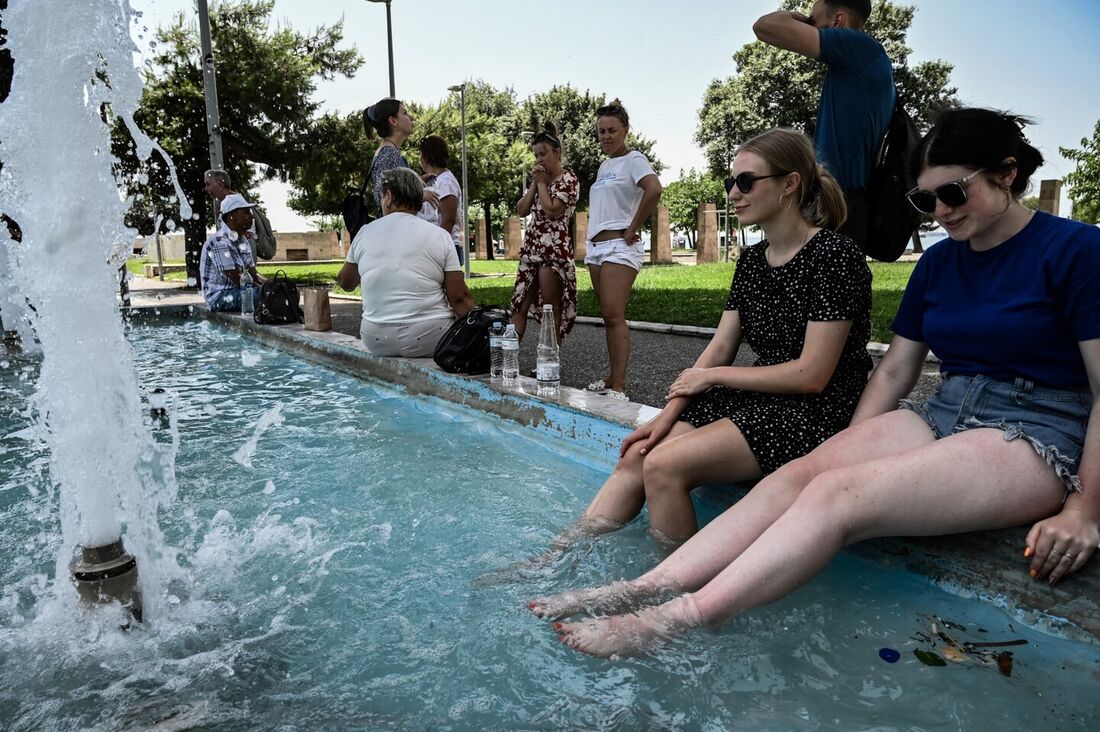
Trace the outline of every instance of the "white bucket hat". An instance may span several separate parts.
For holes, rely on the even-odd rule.
[[[220,211],[223,218],[229,213],[234,210],[245,208],[253,209],[257,207],[257,204],[250,203],[240,194],[234,193],[225,197],[221,204]]]

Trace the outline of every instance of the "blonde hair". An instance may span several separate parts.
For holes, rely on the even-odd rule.
[[[798,206],[803,217],[812,224],[835,231],[847,220],[847,211],[844,193],[836,179],[816,160],[811,140],[804,134],[796,130],[785,128],[776,128],[760,134],[743,143],[739,150],[753,152],[762,158],[776,171],[798,172],[800,176],[798,195]]]

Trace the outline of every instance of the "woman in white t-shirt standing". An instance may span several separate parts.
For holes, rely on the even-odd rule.
[[[463,226],[460,207],[461,195],[461,188],[456,177],[449,169],[449,149],[445,139],[435,135],[429,135],[420,142],[420,165],[423,172],[422,179],[425,185],[425,192],[434,192],[439,203],[432,203],[427,196],[424,204],[418,216],[444,229],[451,237],[454,243],[460,264],[464,261],[465,252],[462,246]]]
[[[590,191],[590,205],[585,260],[600,307],[605,326],[610,365],[608,378],[588,384],[588,390],[625,400],[626,373],[630,350],[630,336],[625,316],[632,285],[641,268],[644,254],[639,232],[643,224],[654,212],[661,196],[662,186],[648,159],[642,153],[628,148],[626,140],[629,129],[629,117],[619,100],[597,109],[597,132],[602,151],[609,156],[601,165]]]

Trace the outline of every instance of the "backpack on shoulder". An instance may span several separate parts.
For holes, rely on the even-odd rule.
[[[298,288],[293,282],[289,280],[283,270],[279,270],[261,286],[259,295],[254,312],[254,322],[261,324],[280,324],[299,323],[303,321],[303,316]]]
[[[919,144],[920,136],[917,127],[899,100],[896,104],[883,141],[874,160],[867,190],[868,212],[868,225],[864,249],[866,255],[883,262],[895,262],[904,252],[914,232],[920,225],[920,215],[906,199],[906,193],[916,186],[916,171],[911,168],[910,157]]]
[[[374,164],[373,160],[360,188],[350,188],[348,194],[341,205],[341,214],[345,227],[349,233],[349,237],[352,241],[360,229],[374,220],[372,202],[368,197],[368,187],[370,183]]]
[[[254,213],[256,233],[256,254],[259,259],[270,260],[274,258],[277,250],[277,242],[269,220],[259,208],[255,208]]]
[[[499,307],[492,306],[475,308],[464,316],[457,319],[438,341],[433,356],[434,361],[444,371],[450,373],[461,373],[474,375],[488,373],[490,366],[489,330],[493,322],[509,320],[510,315],[508,311]]]

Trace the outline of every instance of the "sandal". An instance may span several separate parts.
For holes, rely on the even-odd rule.
[[[605,381],[601,379],[590,383],[585,388],[586,391],[597,392],[601,392],[605,390],[606,386]]]
[[[614,399],[622,401],[629,401],[629,399],[624,392],[610,389],[606,389],[600,392],[601,395]]]

